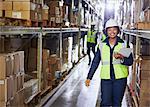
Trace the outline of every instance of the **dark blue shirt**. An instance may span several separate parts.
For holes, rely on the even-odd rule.
[[[99,49],[97,49],[97,51],[93,59],[90,69],[88,74],[87,79],[92,79],[93,76],[95,72],[99,65],[101,58],[101,54]],[[110,46],[109,41],[108,39],[110,38],[106,38],[103,42],[110,47],[110,74],[111,79],[115,79],[114,69],[113,66],[112,62],[113,56],[113,52],[116,45],[118,45],[118,41],[120,43],[124,43],[124,42],[121,38],[117,37],[117,39],[116,43],[112,49]],[[124,61],[122,63],[123,65],[130,66],[133,64],[133,57],[132,52],[128,58],[126,57],[124,57]]]

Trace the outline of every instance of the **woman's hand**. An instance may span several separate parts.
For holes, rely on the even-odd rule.
[[[122,54],[118,53],[114,53],[114,57],[117,59],[123,59],[124,57]]]
[[[85,84],[88,88],[90,85],[90,81],[92,80],[88,79],[85,81]]]

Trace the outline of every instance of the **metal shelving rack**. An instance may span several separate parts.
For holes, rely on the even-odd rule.
[[[150,40],[150,30],[123,30],[123,33],[127,35],[128,36],[127,38],[129,42],[130,40],[130,36],[134,36],[135,38],[135,51],[134,56],[135,54],[135,60],[134,58],[135,62],[135,66],[133,66],[132,77],[133,75],[132,80],[132,87],[129,86],[130,88],[131,93],[132,91],[131,95],[132,93],[132,98],[134,102],[134,106],[137,107],[139,106],[139,97],[140,99],[139,93],[141,89],[140,85],[139,85],[138,81],[142,81],[138,79],[141,79],[137,77],[139,76],[138,72],[139,74],[139,69],[137,64],[136,66],[136,61],[141,60],[139,59],[141,55],[142,57],[141,50],[141,41],[142,39],[146,39]]]
[[[33,27],[0,27],[0,36],[3,35],[12,35],[10,36],[20,35],[22,36],[30,34],[35,35],[38,37],[37,50],[37,71],[38,71],[37,75],[39,82],[39,92],[41,89],[40,90],[41,82],[41,73],[42,65],[41,67],[42,63],[42,38],[49,35],[45,35],[47,34],[56,34],[69,33],[74,32],[87,31],[87,29],[71,28],[61,28],[63,29],[57,28],[49,28]],[[62,38],[61,37],[60,42],[62,42]],[[60,46],[61,49],[59,50],[62,50],[62,46]],[[61,55],[60,55],[61,57],[63,56]],[[59,34],[58,36],[60,36]]]

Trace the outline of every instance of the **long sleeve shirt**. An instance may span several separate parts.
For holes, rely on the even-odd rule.
[[[101,56],[100,49],[97,49],[97,51],[92,62],[90,69],[88,74],[87,79],[90,79],[91,80],[95,72],[98,67],[101,60]],[[124,41],[118,37],[117,36],[117,40],[116,43],[113,48],[110,47],[108,39],[110,38],[106,38],[103,42],[107,42],[106,43],[110,48],[110,63],[111,61],[110,66],[110,75],[111,79],[115,79],[114,69],[113,66],[112,62],[113,56],[113,52],[114,48],[118,43],[119,42],[123,43]],[[133,57],[132,52],[128,58],[126,57],[124,57],[124,59],[122,63],[120,63],[127,66],[131,66],[133,63]]]

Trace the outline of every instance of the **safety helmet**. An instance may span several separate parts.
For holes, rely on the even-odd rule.
[[[119,27],[117,21],[113,19],[109,19],[106,23],[105,28],[106,30],[109,26],[110,27],[116,26]]]
[[[91,26],[95,26],[96,25],[94,21],[93,23],[92,21]]]

